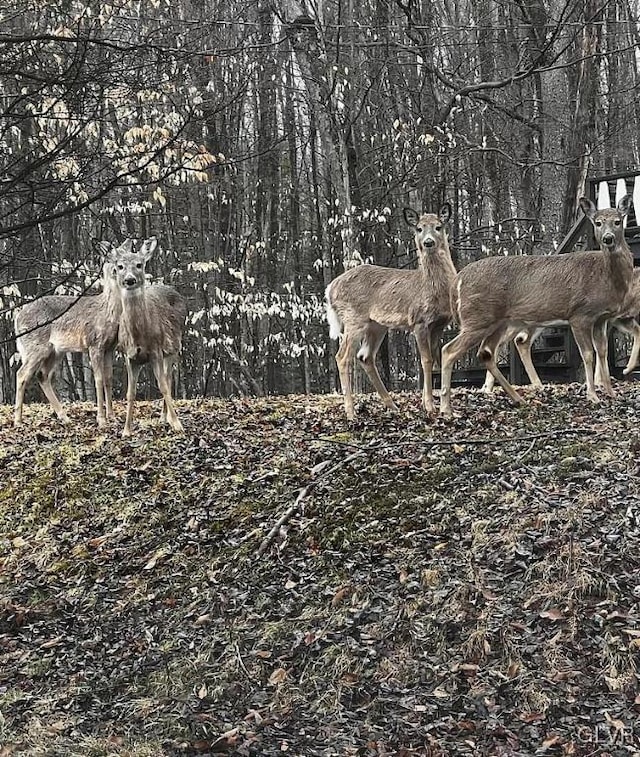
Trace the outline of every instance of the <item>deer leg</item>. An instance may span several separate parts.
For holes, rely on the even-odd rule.
[[[498,367],[496,359],[497,348],[503,340],[504,332],[500,327],[494,333],[483,339],[478,350],[478,358],[488,369],[492,375],[503,388],[515,404],[523,404],[524,400],[517,392]]]
[[[171,394],[172,396],[173,388],[173,370],[176,363],[176,355],[168,355],[164,357],[164,367],[169,383]],[[163,397],[161,416],[161,423],[167,423],[167,404]]]
[[[162,356],[151,361],[158,386],[158,387],[163,396],[164,404],[166,408],[167,420],[172,429],[176,431],[183,431],[183,427],[176,413],[171,394],[171,383],[167,375],[164,359]]]
[[[422,400],[423,408],[428,415],[435,414],[435,407],[433,399],[433,344],[432,335],[427,326],[418,326],[413,333],[415,337],[420,356],[423,375]]]
[[[441,367],[441,341],[444,327],[435,327],[431,329],[430,343],[432,359],[434,368]]]
[[[100,348],[89,347],[89,358],[93,369],[97,409],[97,423],[98,427],[102,427],[106,425],[105,406],[104,381],[104,353]]]
[[[14,414],[14,427],[19,427],[22,423],[24,398],[26,387],[38,368],[39,359],[31,359],[27,358],[20,366],[17,372],[16,379],[16,396]]]
[[[380,346],[387,332],[386,328],[372,324],[367,327],[359,350],[357,356],[362,366],[385,406],[394,412],[398,409],[381,379],[376,364],[376,357]]]
[[[585,372],[587,399],[594,404],[598,404],[599,400],[595,391],[594,378],[594,352],[593,345],[594,339],[593,326],[592,322],[580,321],[572,321],[570,326],[575,339],[583,361]]]
[[[44,393],[54,410],[60,421],[64,424],[69,424],[71,421],[59,399],[53,387],[51,377],[52,371],[50,372],[46,372],[40,380],[40,385]]]
[[[41,388],[47,399],[53,408],[60,421],[64,424],[68,424],[71,422],[52,385],[52,376],[54,371],[62,356],[57,354],[52,347],[51,350],[39,364],[38,378]]]
[[[105,410],[106,418],[109,419],[113,417],[113,406],[112,402],[113,386],[113,350],[106,350],[104,356],[103,381],[104,386]]]
[[[491,394],[495,385],[495,380],[492,373],[488,369],[485,375],[485,379],[481,391],[484,393]]]
[[[341,338],[341,342],[335,358],[339,372],[341,387],[344,397],[344,402],[345,410],[348,420],[353,420],[355,416],[349,371],[354,355],[354,348],[353,339],[348,333],[344,332]]]
[[[125,423],[122,434],[123,437],[129,436],[131,433],[134,408],[135,403],[138,377],[142,366],[133,362],[127,358],[126,362],[127,368],[127,403]]]
[[[481,390],[485,393],[491,393],[495,385],[495,379],[493,375],[490,370],[486,370],[485,379]],[[502,340],[496,349],[504,343],[513,338],[514,334],[513,330],[510,330],[506,333],[505,333]]]
[[[522,330],[516,336],[514,340],[515,345],[528,377],[531,385],[536,388],[542,388],[543,384],[535,368],[531,355],[532,343],[540,332],[539,328],[534,331]]]
[[[458,358],[481,340],[482,332],[465,332],[464,328],[454,339],[444,345],[441,352],[441,369],[440,414],[444,417],[452,417],[451,402],[450,396],[453,365]]]
[[[622,374],[627,375],[633,371],[637,365],[640,354],[640,325],[635,318],[631,318],[614,322],[614,326],[625,333],[632,335],[634,340],[631,352],[626,366]]]
[[[602,386],[606,394],[610,397],[615,397],[615,393],[612,386],[608,362],[608,324],[605,320],[604,322],[595,326],[593,330],[594,335],[593,342],[596,352],[596,359],[594,385]]]

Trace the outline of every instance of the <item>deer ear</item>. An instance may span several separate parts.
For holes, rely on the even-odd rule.
[[[452,215],[452,207],[450,203],[446,202],[441,206],[439,213],[439,217],[442,223],[446,224],[450,219]]]
[[[617,208],[618,212],[624,216],[626,216],[629,212],[632,198],[630,194],[626,194],[621,198],[617,204]]]
[[[128,253],[132,252],[134,240],[130,238],[127,238],[120,246],[119,250],[120,249],[127,253]]]
[[[596,212],[596,207],[592,200],[586,197],[580,197],[579,204],[585,216],[593,220]]]
[[[418,213],[414,209],[407,207],[403,209],[403,216],[406,224],[413,228],[417,227],[419,219]]]

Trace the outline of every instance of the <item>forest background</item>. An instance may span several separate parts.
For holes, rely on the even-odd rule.
[[[403,206],[435,211],[445,199],[454,205],[451,239],[457,266],[484,255],[552,252],[572,223],[588,175],[636,169],[640,164],[639,0],[584,1],[402,0],[116,0],[109,2],[0,0],[0,402],[13,401],[15,362],[14,307],[45,292],[84,292],[95,283],[101,264],[94,240],[157,235],[162,249],[150,266],[153,277],[175,285],[188,297],[189,315],[179,375],[178,396],[319,392],[335,387],[334,348],[329,343],[323,308],[324,286],[346,267],[363,260],[391,266],[415,266],[412,234],[401,219]],[[380,356],[392,388],[415,388],[419,373],[412,341],[395,333]],[[64,362],[62,395],[91,399],[91,378],[80,357]]]

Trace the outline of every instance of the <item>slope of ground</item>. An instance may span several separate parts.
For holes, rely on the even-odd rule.
[[[135,436],[121,440],[122,404],[118,424],[99,432],[89,405],[72,406],[73,427],[62,428],[45,405],[27,406],[24,431],[12,430],[10,408],[0,408],[0,755],[106,756],[281,755],[317,756],[640,755],[640,574],[639,385],[620,384],[618,400],[590,408],[579,386],[546,387],[517,410],[500,393],[454,392],[455,421],[429,420],[420,413],[418,395],[399,395],[400,414],[391,415],[370,395],[360,403],[358,421],[347,423],[338,396],[178,402],[185,435],[168,434],[158,424],[159,406],[141,403]]]

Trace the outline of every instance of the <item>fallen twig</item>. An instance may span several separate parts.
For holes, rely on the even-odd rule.
[[[329,467],[325,467],[316,477],[300,490],[296,499],[292,505],[281,515],[263,540],[256,555],[260,558],[272,544],[281,527],[290,520],[308,494],[322,481],[355,459],[379,448],[378,444],[373,444],[368,447],[359,448],[357,451],[352,453],[339,462]]]
[[[293,504],[282,513],[261,543],[257,553],[258,557],[262,557],[273,542],[282,526],[287,523],[297,511],[301,503],[319,483],[356,458],[374,452],[399,446],[403,444],[404,440],[386,443],[377,442],[364,446],[342,440],[335,440],[325,437],[320,437],[321,441],[352,447],[355,451],[334,465],[327,467],[329,461],[325,461],[314,468],[320,471],[316,477],[300,490]],[[488,437],[481,437],[451,440],[430,440],[422,442],[427,446],[435,447],[440,446],[495,444],[510,442],[533,441],[538,439],[569,434],[587,434],[596,435],[600,432],[593,429],[579,427],[560,429],[515,437],[492,438]]]

